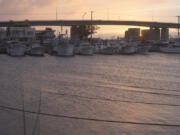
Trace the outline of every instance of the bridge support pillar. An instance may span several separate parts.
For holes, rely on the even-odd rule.
[[[169,39],[169,29],[167,28],[162,28],[161,31],[161,40],[168,41]]]
[[[75,25],[73,26],[71,26],[71,39],[72,41],[76,41],[79,40],[79,35],[77,31],[77,26]]]

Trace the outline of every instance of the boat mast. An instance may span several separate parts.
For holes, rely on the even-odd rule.
[[[176,16],[178,17],[178,40],[179,42],[180,34],[180,25],[179,27],[180,23],[180,16]]]
[[[92,39],[93,31],[93,27],[92,22],[93,24],[92,20],[93,22],[93,13],[95,12],[91,11],[91,46],[92,44]]]
[[[58,21],[58,11],[57,10],[58,10],[56,6],[56,22]],[[59,33],[58,30],[58,26],[56,26],[57,35]]]
[[[61,23],[61,35],[63,32],[63,25]],[[62,16],[61,14],[62,18],[63,18],[63,14]],[[60,13],[62,14],[62,12]]]

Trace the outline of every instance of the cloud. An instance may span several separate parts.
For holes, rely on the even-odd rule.
[[[48,9],[56,9],[54,8],[59,7],[66,11],[71,12],[73,12],[71,11],[78,8],[76,7],[81,8],[81,3],[85,0],[0,0],[0,12],[3,13],[11,13],[24,12],[28,12],[30,9],[30,12],[35,9],[37,10],[38,8],[38,12],[41,12],[42,9],[44,11],[46,8],[48,12],[52,12],[53,11]]]
[[[26,8],[27,4],[29,6],[40,6],[49,5],[47,4],[52,3],[52,0],[0,0],[0,7],[12,6],[16,7],[20,7],[25,6]]]
[[[51,4],[52,2],[52,0],[0,0],[0,11],[3,12],[7,12],[5,13],[11,12],[24,11],[28,11],[28,10],[33,8],[34,7],[43,7]]]

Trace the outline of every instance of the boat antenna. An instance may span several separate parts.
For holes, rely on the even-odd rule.
[[[58,8],[56,6],[56,23],[58,20]],[[57,34],[59,33],[58,29],[58,25],[56,28]]]
[[[93,34],[93,15],[94,11],[91,11],[91,46],[92,44],[92,40],[93,36],[92,38]]]
[[[61,23],[61,35],[63,31],[63,25]],[[62,17],[63,19],[63,14]],[[61,13],[62,13],[62,12],[61,11]]]
[[[180,23],[180,16],[177,16],[178,20],[178,41],[180,37],[180,25],[179,27]]]

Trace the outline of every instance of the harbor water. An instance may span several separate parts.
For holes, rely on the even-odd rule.
[[[180,55],[174,54],[151,53],[148,55],[117,55],[111,56],[101,55],[68,57],[68,58],[52,56],[46,54],[44,57],[33,57],[29,56],[21,57],[12,57],[5,55],[0,55],[0,134],[3,135],[29,135],[114,135],[179,135],[180,131]]]

